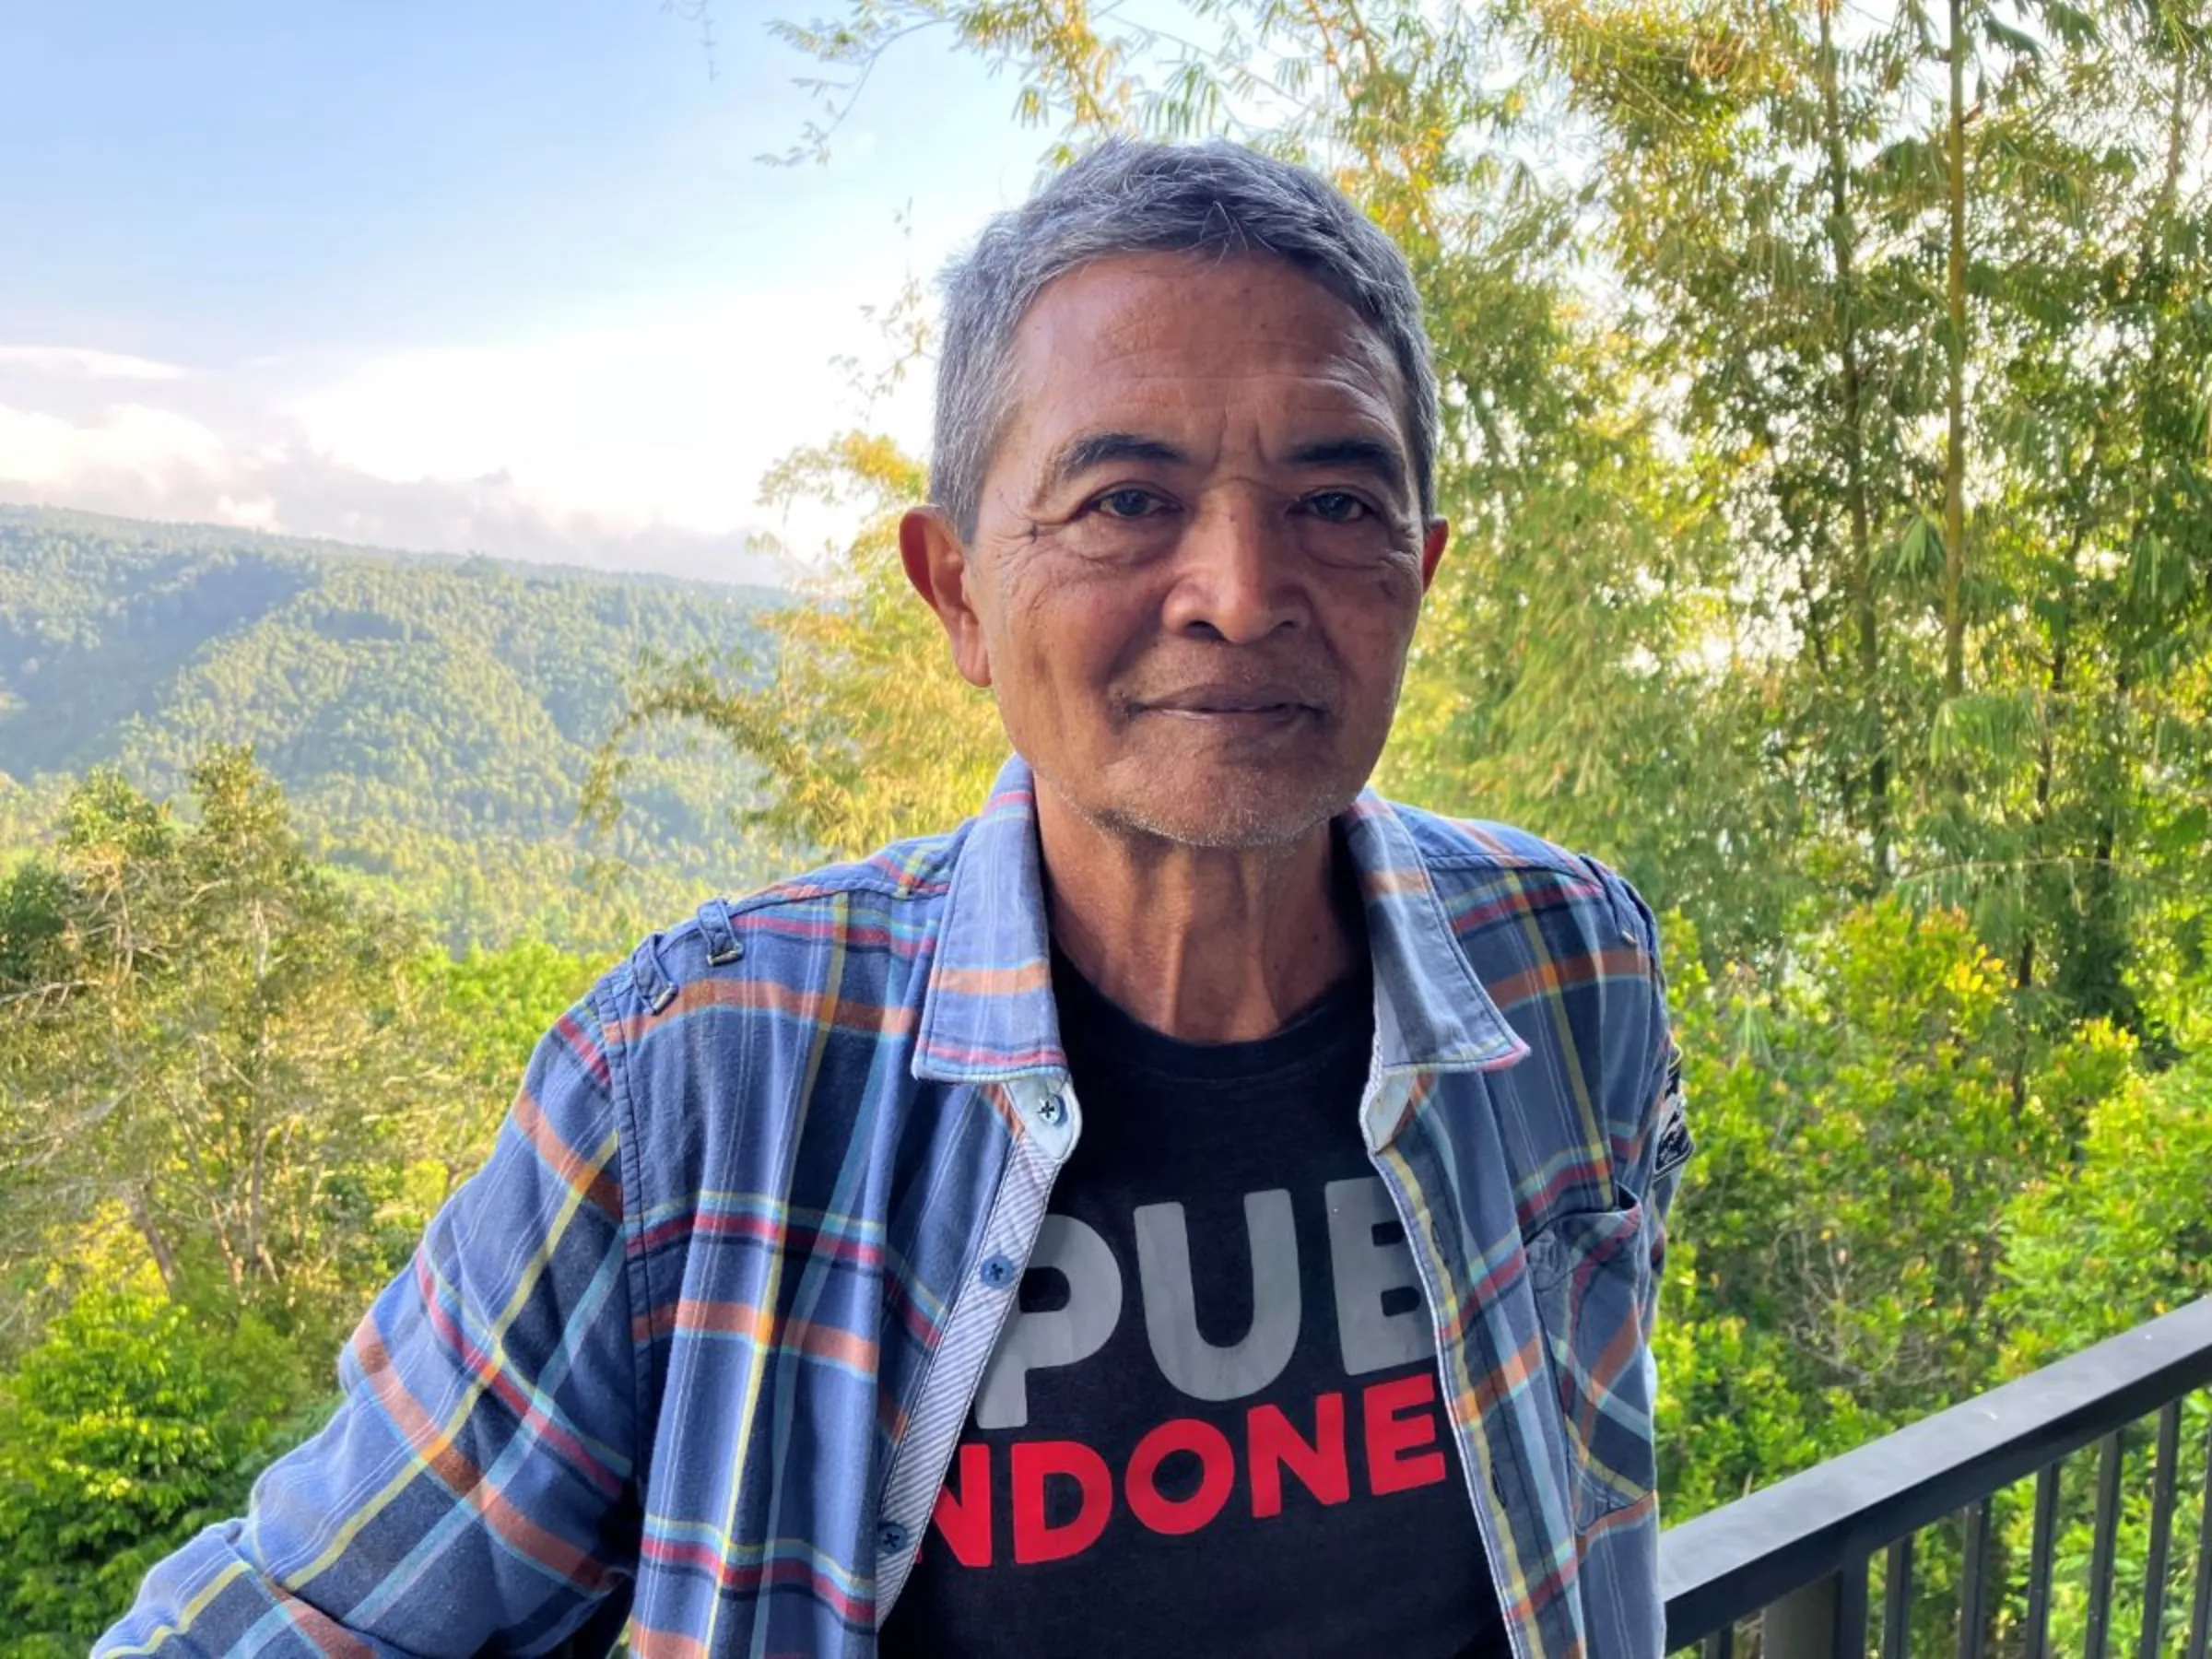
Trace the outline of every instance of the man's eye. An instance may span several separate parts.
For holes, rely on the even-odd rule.
[[[1305,510],[1315,517],[1330,523],[1349,523],[1373,515],[1368,504],[1359,497],[1344,491],[1322,491],[1305,499]]]
[[[1111,519],[1136,519],[1150,515],[1163,505],[1159,498],[1151,491],[1134,487],[1110,490],[1097,499],[1093,506]]]

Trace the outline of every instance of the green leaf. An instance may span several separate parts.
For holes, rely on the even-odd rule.
[[[1901,585],[1912,587],[1932,586],[1943,573],[1945,558],[1942,534],[1938,522],[1927,512],[1915,511],[1907,520],[1900,535],[1892,545],[1886,565],[1887,573]]]
[[[2033,37],[2005,23],[1994,16],[1985,15],[1983,20],[1983,29],[1987,39],[2018,55],[2039,60],[2044,52],[2043,43]]]

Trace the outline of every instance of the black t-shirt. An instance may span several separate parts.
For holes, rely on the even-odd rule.
[[[1362,972],[1281,1032],[1253,1042],[1187,1045],[1136,1023],[1058,961],[1055,994],[1083,1125],[955,1459],[919,1560],[882,1635],[885,1655],[1390,1655],[1392,1659],[1492,1659],[1508,1652],[1469,1495],[1439,1396],[1433,1332],[1400,1223],[1362,1147],[1357,1121],[1372,1041],[1371,982]]]

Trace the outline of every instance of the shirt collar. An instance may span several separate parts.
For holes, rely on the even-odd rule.
[[[912,1072],[920,1079],[971,1082],[1066,1072],[1052,987],[1049,928],[1037,831],[1033,779],[1027,763],[1016,756],[1002,769],[982,814],[969,825],[952,873],[920,1020]],[[1376,1057],[1382,1071],[1488,1069],[1512,1064],[1527,1052],[1461,952],[1413,833],[1397,810],[1371,791],[1364,791],[1340,822],[1364,907],[1376,990]]]

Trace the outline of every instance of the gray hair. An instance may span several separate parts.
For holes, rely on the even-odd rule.
[[[1041,289],[1056,277],[1100,259],[1141,253],[1256,253],[1287,261],[1347,304],[1377,331],[1401,370],[1406,404],[1404,418],[1422,515],[1433,516],[1440,416],[1436,378],[1418,291],[1402,251],[1337,190],[1310,170],[1222,140],[1185,147],[1116,138],[1088,151],[1020,207],[994,216],[971,251],[947,271],[930,482],[932,497],[965,540],[974,536],[985,474],[1011,411],[1013,343],[1019,323]]]

